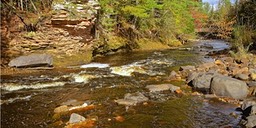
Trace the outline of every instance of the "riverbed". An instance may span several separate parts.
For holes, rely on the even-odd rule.
[[[157,128],[161,127],[165,128],[172,127],[239,127],[240,113],[235,110],[237,106],[219,101],[204,98],[204,96],[196,95],[192,95],[192,89],[187,86],[184,80],[169,80],[170,71],[178,71],[180,66],[189,65],[196,65],[204,62],[213,61],[211,57],[207,56],[207,52],[223,50],[230,47],[226,42],[218,40],[208,40],[202,41],[196,44],[191,44],[178,49],[155,51],[142,51],[126,53],[118,53],[101,57],[96,57],[90,64],[78,65],[61,69],[55,69],[38,73],[17,75],[6,75],[1,77],[1,128],[20,128],[24,127],[28,128],[43,127],[64,127],[69,119],[71,113],[60,115],[58,118],[54,113],[54,109],[66,102],[75,101],[76,104],[83,103],[96,106],[91,110],[77,112],[82,116],[95,121],[94,127],[127,128]],[[123,98],[125,94],[139,92],[150,99],[146,102],[132,106],[128,106],[118,105],[115,100]],[[153,84],[168,84],[179,86],[184,93],[180,94],[168,92],[153,94],[148,91],[145,86]]]

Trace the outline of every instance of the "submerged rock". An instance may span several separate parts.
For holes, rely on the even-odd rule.
[[[179,70],[182,71],[192,71],[196,69],[196,67],[194,66],[189,65],[187,66],[181,66]]]
[[[137,92],[135,93],[131,93],[133,94],[129,93],[125,94],[124,99],[121,99],[115,100],[115,102],[121,105],[131,106],[135,106],[136,104],[144,102],[150,100],[142,94],[143,93]]]
[[[134,100],[124,99],[119,99],[114,101],[120,105],[133,106],[134,106],[138,103]]]
[[[158,92],[162,91],[171,90],[173,92],[181,88],[176,86],[175,86],[171,84],[161,84],[159,85],[150,85],[146,86],[147,90],[148,88],[150,92]]]
[[[79,101],[75,99],[70,99],[72,100],[69,100],[65,102],[61,103],[61,105],[74,106],[80,105],[84,103],[81,101]]]
[[[32,55],[25,56],[21,56],[14,59],[10,61],[8,65],[11,67],[18,67],[16,68],[23,67],[39,67],[46,66],[48,67],[53,65],[53,59],[51,55],[45,54],[30,54]]]
[[[54,109],[54,113],[61,113],[68,112],[69,111],[69,107],[67,105],[63,105],[61,106],[60,106]]]
[[[211,85],[211,92],[216,95],[219,96],[223,96],[230,97],[236,99],[245,99],[248,94],[249,93],[248,88],[245,82],[232,78],[225,76],[218,75],[218,76],[213,77],[213,79]]]

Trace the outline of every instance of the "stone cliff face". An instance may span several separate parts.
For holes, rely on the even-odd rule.
[[[23,31],[16,34],[11,38],[7,37],[8,31],[1,28],[1,37],[5,37],[1,41],[1,51],[2,55],[1,60],[1,66],[6,66],[10,59],[22,55],[27,55],[33,53],[44,53],[53,54],[55,61],[62,60],[65,58],[69,61],[76,61],[74,60],[68,60],[69,57],[78,59],[79,63],[84,63],[92,58],[90,54],[92,50],[93,40],[95,36],[95,24],[98,6],[97,2],[93,1],[89,1],[85,3],[75,3],[69,2],[61,3],[53,5],[53,15],[49,19],[44,21],[41,25],[36,32],[25,32]],[[7,31],[3,34],[2,31]],[[56,62],[57,64],[63,62]],[[16,21],[17,24],[20,21]]]

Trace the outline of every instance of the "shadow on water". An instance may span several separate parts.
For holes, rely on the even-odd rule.
[[[191,89],[183,89],[184,82],[172,82],[167,79],[172,70],[177,70],[180,65],[194,65],[205,61],[204,55],[196,50],[167,50],[163,51],[156,51],[125,53],[120,53],[103,57],[94,58],[94,63],[109,64],[109,67],[99,68],[83,68],[59,71],[55,70],[44,74],[35,74],[15,76],[8,76],[1,80],[1,128],[29,127],[33,128],[38,127],[64,127],[71,113],[66,113],[63,117],[55,116],[53,110],[64,102],[71,100],[75,100],[93,104],[97,107],[92,110],[77,112],[87,118],[96,118],[96,127],[129,128],[148,128],[188,127],[210,127],[233,126],[237,126],[239,119],[229,115],[235,111],[235,106],[218,102],[206,101],[201,97],[177,94],[166,92],[153,95],[146,90],[145,86],[151,84],[157,84],[170,83],[181,87],[183,91],[191,92]],[[150,99],[149,101],[135,106],[126,107],[121,105],[118,105],[113,101],[118,99],[123,98],[126,93],[133,93],[140,92]],[[115,74],[113,67],[117,70],[133,72],[125,76]],[[123,118],[123,120],[115,120],[118,116]]]

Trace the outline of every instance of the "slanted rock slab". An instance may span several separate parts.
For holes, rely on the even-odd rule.
[[[43,66],[48,67],[53,65],[53,59],[51,55],[47,54],[30,54],[32,55],[25,56],[21,56],[14,59],[9,62],[8,66],[13,67],[21,68],[22,67],[41,67]]]

